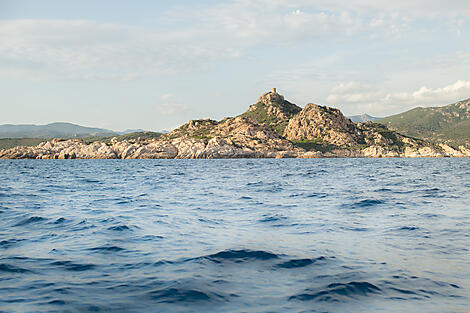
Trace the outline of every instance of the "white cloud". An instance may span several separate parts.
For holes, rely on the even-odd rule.
[[[317,0],[313,1],[309,0],[262,0],[264,3],[273,5],[274,3],[278,5],[290,6],[300,8],[321,8],[324,10],[331,10],[335,11],[342,10],[354,12],[361,14],[384,13],[394,13],[415,18],[455,17],[459,15],[470,19],[470,6],[467,0],[396,0],[392,1],[388,0]]]
[[[467,0],[394,0],[359,0],[355,1],[345,0],[233,0],[222,4],[200,7],[197,11],[193,8],[176,10],[171,13],[172,17],[191,21],[203,29],[211,29],[211,34],[224,33],[227,38],[236,39],[240,42],[262,43],[266,45],[276,45],[320,38],[329,40],[338,38],[335,36],[350,36],[358,34],[367,33],[374,38],[386,36],[399,36],[410,30],[412,22],[416,20],[434,20],[442,22],[438,19],[454,20],[459,19],[458,24],[462,26],[465,20],[470,20],[470,6]],[[428,26],[420,28],[420,31],[431,31]]]
[[[133,80],[144,74],[165,74],[177,72],[184,72],[204,68],[213,58],[233,58],[235,52],[224,47],[215,48],[208,48],[194,40],[190,31],[175,32],[162,34],[158,32],[124,25],[99,23],[85,20],[40,20],[25,19],[21,20],[8,20],[0,21],[0,72],[4,74],[15,74],[26,75],[30,77],[45,76],[56,78],[77,78]]]
[[[163,100],[166,101],[170,100],[173,96],[172,94],[165,94],[160,97],[162,101]]]
[[[361,103],[365,103],[375,101],[380,97],[380,93],[375,90],[372,86],[362,84],[355,82],[349,82],[347,83],[342,83],[332,88],[331,93],[327,98],[327,102],[335,104],[342,103],[355,103],[353,104]]]
[[[134,73],[129,73],[125,75],[120,78],[122,82],[129,82],[134,81],[139,79],[141,77],[138,74]]]
[[[117,24],[103,23],[87,20],[40,20],[36,19],[0,20],[0,73],[7,75],[15,74],[35,78],[46,77],[61,78],[116,79],[126,82],[148,75],[160,75],[206,70],[219,60],[230,60],[246,57],[248,49],[258,47],[274,47],[328,42],[365,34],[372,38],[399,37],[414,28],[413,21],[417,19],[437,19],[435,25],[445,26],[460,35],[470,19],[470,6],[467,1],[449,0],[398,0],[394,1],[384,0],[234,0],[213,5],[176,6],[159,17],[167,27],[160,29],[147,29]],[[419,31],[433,31],[425,27]]]
[[[188,20],[198,25],[198,29],[211,30],[206,33],[221,39],[225,38],[225,42],[236,40],[237,44],[246,45],[280,46],[295,42],[299,43],[303,40],[321,38],[327,38],[332,35],[349,36],[359,33],[363,30],[364,23],[360,18],[342,10],[335,11],[315,10],[304,11],[298,8],[292,3],[283,3],[279,1],[255,1],[237,0],[215,6],[206,7],[196,10],[192,8],[178,10],[171,13],[174,18]]]
[[[440,88],[428,88],[424,86],[417,90],[409,93],[405,92],[388,94],[384,97],[384,100],[391,103],[406,103],[427,106],[450,103],[470,97],[470,81],[459,80],[454,83]]]
[[[355,82],[341,83],[333,88],[327,98],[327,102],[331,105],[341,106],[345,110],[347,114],[353,114],[366,113],[378,115],[387,115],[404,111],[416,106],[421,106],[426,107],[443,105],[456,102],[470,97],[470,81],[459,80],[444,87],[434,88],[429,88],[424,86],[414,91],[408,92],[386,93],[371,86],[365,85]]]
[[[345,83],[341,83],[335,86],[331,91],[333,93],[337,95],[344,95],[350,93],[350,92],[369,91],[372,87],[368,85],[361,84],[357,82],[349,82]]]
[[[48,20],[28,19],[0,21],[0,75],[20,75],[35,79],[45,78],[74,79],[116,79],[126,82],[147,75],[161,75],[206,70],[214,61],[236,59],[244,56],[244,50],[250,47],[261,45],[281,46],[294,42],[339,34],[348,36],[360,31],[360,22],[346,12],[336,13],[305,13],[300,11],[278,12],[265,12],[265,8],[253,6],[240,6],[238,12],[230,12],[231,6],[220,5],[214,8],[207,8],[198,14],[191,11],[193,18],[185,28],[163,32],[124,25],[103,23],[86,20]],[[185,10],[177,16],[182,21],[186,19]]]
[[[184,116],[188,114],[189,112],[189,108],[185,105],[177,101],[172,94],[165,94],[160,97],[160,100],[163,102],[156,106],[156,108],[159,114],[165,116],[177,116],[181,118],[184,114]]]

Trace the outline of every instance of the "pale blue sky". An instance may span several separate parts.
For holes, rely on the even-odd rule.
[[[152,130],[170,129],[191,119],[210,117],[216,119],[241,114],[262,93],[274,87],[289,100],[303,106],[309,102],[330,105],[341,109],[347,115],[365,113],[380,116],[401,112],[415,106],[442,105],[470,97],[470,2],[461,0],[356,0],[270,0],[196,1],[42,1],[0,0],[0,88],[1,106],[0,123],[44,123],[62,121],[117,130],[140,128]]]

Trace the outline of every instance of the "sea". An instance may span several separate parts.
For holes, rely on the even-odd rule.
[[[395,159],[246,159],[224,160],[0,160],[0,312],[440,312],[470,312],[470,158]]]

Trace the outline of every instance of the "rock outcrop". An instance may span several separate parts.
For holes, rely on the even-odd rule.
[[[116,137],[106,141],[87,142],[75,139],[71,140],[54,139],[31,147],[18,147],[0,151],[0,158],[15,159],[19,158],[38,159],[163,159],[177,158],[181,159],[202,158],[287,158],[351,157],[470,157],[470,148],[463,146],[456,148],[443,144],[437,145],[421,140],[405,136],[390,130],[385,126],[369,122],[361,123],[354,123],[343,115],[340,110],[308,103],[303,109],[287,101],[274,90],[258,97],[258,102],[250,107],[248,111],[237,117],[217,121],[208,119],[202,120],[192,120],[169,133],[156,138],[128,140],[120,140]]]
[[[265,93],[259,97],[257,102],[249,107],[248,111],[242,114],[242,116],[266,125],[279,135],[282,136],[285,128],[292,117],[299,113],[303,109],[296,105],[285,100],[283,96],[278,94],[275,88],[271,92]]]
[[[355,125],[348,119],[337,109],[316,105],[309,102],[302,111],[289,120],[288,124],[284,132],[284,137],[290,140],[317,140],[340,146],[351,146],[358,143],[358,139],[355,133]]]

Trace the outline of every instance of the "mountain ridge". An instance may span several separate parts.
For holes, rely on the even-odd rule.
[[[417,107],[410,110],[381,119],[376,121],[385,125],[390,128],[406,135],[426,140],[437,143],[444,143],[453,145],[470,144],[470,98],[446,105],[433,107]]]
[[[67,122],[55,122],[42,125],[32,124],[4,124],[0,125],[0,138],[42,138],[65,137],[79,137],[102,136],[117,135],[118,133],[111,130],[101,128],[89,127],[79,125]]]
[[[149,158],[279,158],[344,157],[423,157],[470,156],[470,150],[463,146],[456,149],[449,146],[435,144],[401,134],[389,129],[384,125],[370,122],[354,123],[338,109],[311,103],[302,108],[286,100],[274,89],[259,97],[256,103],[250,106],[247,111],[235,117],[226,118],[219,121],[208,119],[191,120],[170,132],[157,137],[130,137],[126,139],[115,137],[108,142],[100,141],[89,143],[79,140],[52,140],[33,147],[19,147],[0,151],[0,158],[66,159],[71,158],[115,158],[126,159]]]
[[[349,116],[348,117],[351,121],[355,123],[362,122],[369,122],[367,121],[373,122],[378,120],[382,118],[378,117],[375,117],[365,113],[364,114]]]

